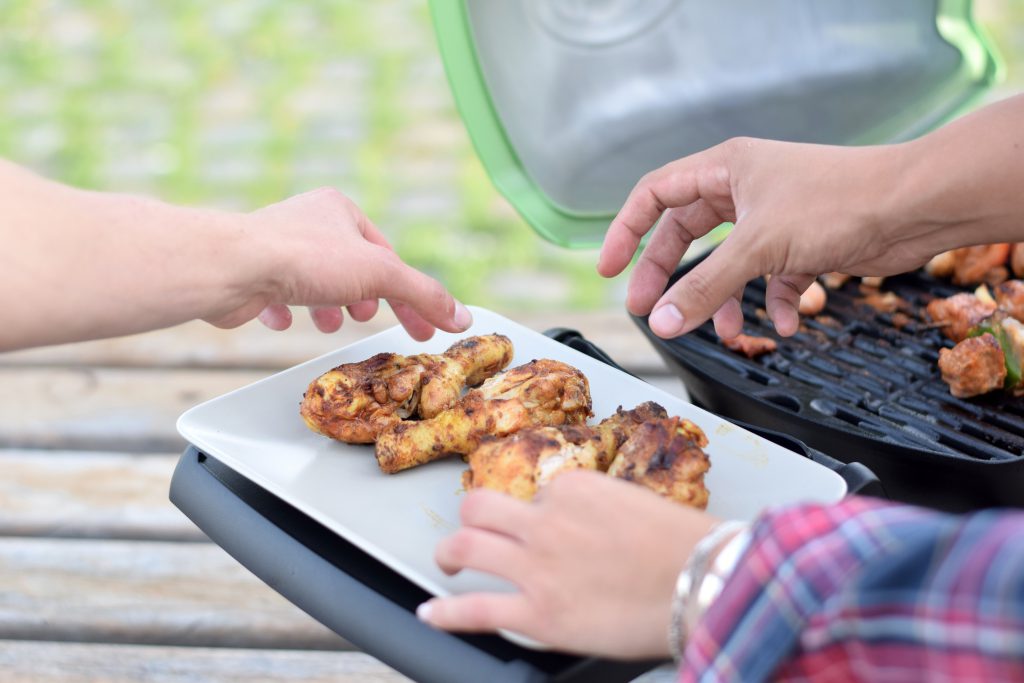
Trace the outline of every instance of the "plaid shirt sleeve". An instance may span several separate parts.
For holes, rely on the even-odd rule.
[[[959,516],[851,496],[837,506],[805,505],[766,513],[754,526],[751,545],[721,594],[694,631],[685,652],[681,681],[819,680],[824,681],[1024,681],[1024,511],[990,510]]]

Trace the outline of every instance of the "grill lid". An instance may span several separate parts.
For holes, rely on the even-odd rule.
[[[636,180],[650,169],[737,135],[838,144],[869,144],[914,138],[958,112],[1000,76],[995,53],[973,21],[968,0],[863,0],[682,2],[658,0],[431,0],[430,5],[441,54],[456,102],[480,158],[497,188],[542,236],[563,246],[595,246]]]

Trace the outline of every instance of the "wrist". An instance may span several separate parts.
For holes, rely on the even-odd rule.
[[[98,208],[98,214],[104,216],[110,230],[123,237],[119,240],[111,235],[110,244],[131,242],[143,269],[150,269],[154,276],[139,281],[139,277],[132,277],[141,302],[159,318],[147,322],[145,328],[163,327],[195,319],[207,319],[238,306],[253,297],[253,290],[261,281],[261,274],[271,269],[260,262],[263,250],[250,239],[245,214],[209,209],[179,206],[150,198],[108,193],[87,193]]]
[[[926,227],[930,232],[931,255],[957,247],[1024,240],[1024,223],[1020,220],[1024,206],[1019,190],[1024,182],[1024,166],[1021,162],[1020,147],[1024,140],[1019,121],[1024,109],[1024,97],[1019,96],[989,106],[961,118],[920,138],[898,145],[904,152],[903,174],[900,180],[900,211],[905,223]]]
[[[677,579],[673,599],[671,620],[668,633],[669,649],[676,662],[681,659],[689,635],[703,615],[720,594],[750,542],[750,524],[737,521],[726,521],[715,525],[695,546]]]

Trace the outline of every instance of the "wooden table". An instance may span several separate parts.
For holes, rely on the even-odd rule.
[[[0,681],[86,682],[302,681],[391,682],[407,679],[375,659],[358,651],[263,584],[206,537],[166,500],[170,476],[185,443],[174,429],[177,416],[189,407],[394,324],[388,312],[366,325],[348,323],[338,335],[320,335],[302,314],[288,333],[274,333],[254,323],[228,332],[199,323],[128,338],[0,354],[0,612]],[[680,381],[669,375],[655,351],[621,311],[586,314],[505,314],[538,331],[557,326],[577,328],[630,370],[675,394],[685,395]]]

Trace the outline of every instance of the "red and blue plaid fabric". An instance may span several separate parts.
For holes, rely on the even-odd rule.
[[[893,681],[1024,681],[1024,511],[992,510],[958,516],[852,496],[836,506],[806,505],[769,512],[755,524],[751,546],[720,596],[693,633],[685,653],[681,681],[868,681],[875,683]]]

